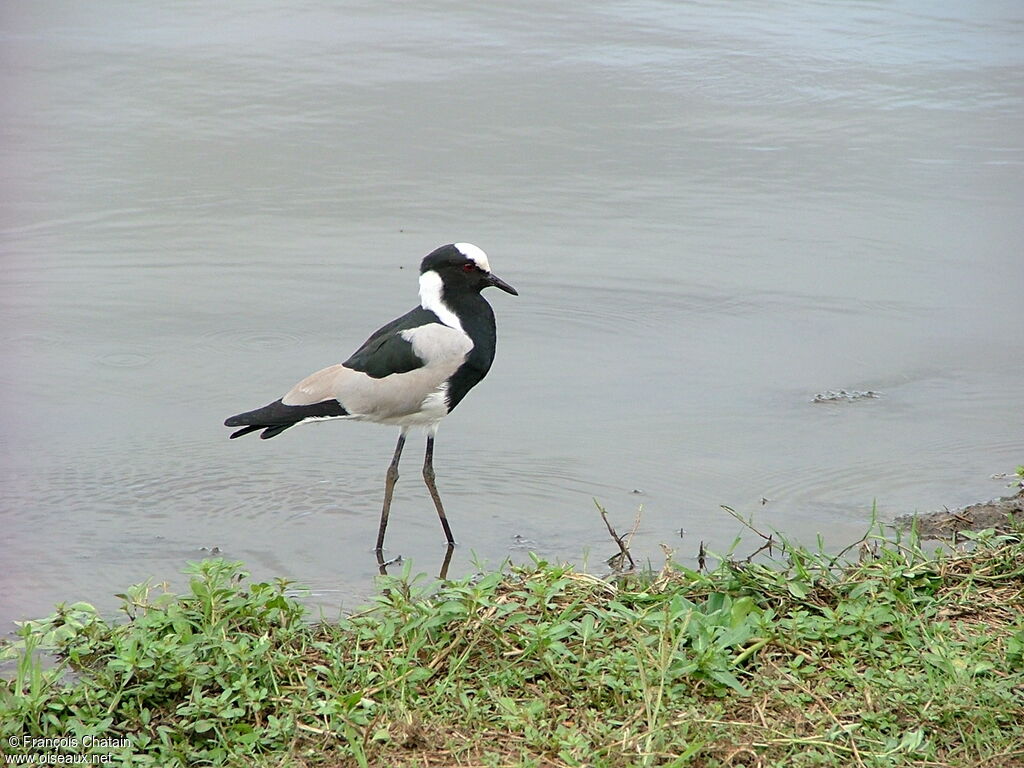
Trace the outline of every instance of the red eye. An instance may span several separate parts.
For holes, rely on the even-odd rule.
[[[473,263],[467,263],[462,266],[462,270],[467,273],[472,272],[477,269],[476,265]]]

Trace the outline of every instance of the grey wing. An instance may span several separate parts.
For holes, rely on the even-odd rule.
[[[407,370],[397,370],[382,376],[375,376],[367,371],[354,369],[346,363],[329,367],[315,373],[300,382],[281,399],[284,405],[306,405],[334,400],[353,418],[385,422],[402,419],[429,409],[431,413],[423,415],[425,419],[443,416],[447,411],[447,404],[438,398],[444,394],[448,380],[464,362],[473,345],[468,336],[463,332],[438,323],[432,323],[422,326],[403,330],[386,340],[385,345],[393,356],[389,359],[416,359],[420,364]],[[368,365],[375,373],[381,370]]]

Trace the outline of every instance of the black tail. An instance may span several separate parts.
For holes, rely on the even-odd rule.
[[[224,423],[229,427],[243,427],[230,435],[231,439],[262,429],[261,438],[266,439],[272,438],[290,427],[307,420],[342,417],[349,414],[338,401],[333,399],[309,405],[286,406],[280,399],[264,407],[228,418]]]

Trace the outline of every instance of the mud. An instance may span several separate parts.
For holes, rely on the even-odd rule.
[[[974,531],[992,528],[1002,532],[1021,528],[1024,524],[1024,487],[1014,495],[970,505],[961,509],[936,511],[922,514],[898,516],[894,521],[896,528],[908,529],[916,523],[918,532],[922,539],[942,539],[955,538],[961,531]]]

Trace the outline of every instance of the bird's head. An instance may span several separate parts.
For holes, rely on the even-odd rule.
[[[426,276],[428,282],[439,282],[444,285],[445,292],[457,292],[472,291],[478,293],[487,287],[493,286],[513,295],[519,295],[514,288],[491,272],[487,256],[482,249],[469,243],[457,243],[442,246],[429,254],[422,260],[420,269],[422,285]],[[432,273],[438,277],[427,276]]]

